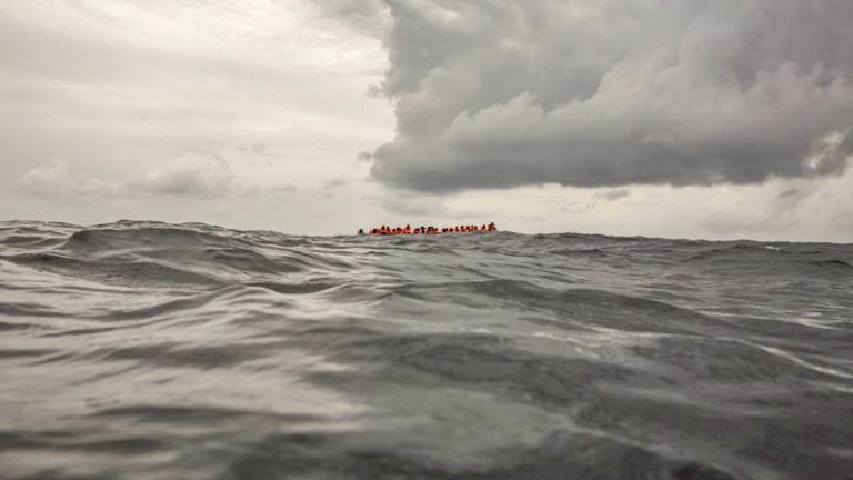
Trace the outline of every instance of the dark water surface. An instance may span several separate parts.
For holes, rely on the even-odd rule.
[[[852,479],[853,468],[853,245],[685,241],[567,234],[527,235],[509,233],[421,238],[296,237],[272,232],[240,232],[204,225],[127,221],[87,227],[56,223],[0,222],[0,477],[59,479],[729,479]]]

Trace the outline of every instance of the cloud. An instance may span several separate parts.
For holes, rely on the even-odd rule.
[[[790,188],[778,194],[776,198],[778,200],[783,200],[789,198],[793,198],[797,196],[800,192],[800,190],[796,188]]]
[[[362,151],[357,155],[356,160],[359,162],[371,162],[373,157],[372,152],[366,151]]]
[[[547,0],[532,2],[521,0],[455,2],[436,0],[413,2],[386,1],[392,24],[385,40],[391,63],[379,90],[395,102],[397,137],[375,150],[370,174],[387,185],[425,191],[504,188],[553,182],[576,187],[613,187],[642,184],[697,185],[761,183],[773,178],[807,178],[841,174],[853,149],[853,14],[853,3],[846,0],[744,0],[651,2],[635,0]]]
[[[120,191],[119,185],[83,174],[72,172],[66,163],[60,160],[53,160],[50,165],[32,169],[19,178],[14,186],[17,191],[24,193],[42,196],[97,196],[114,194]]]
[[[446,212],[446,205],[439,199],[407,198],[403,196],[397,197],[386,197],[381,199],[380,204],[383,210],[394,213],[417,218],[433,218],[438,215]]]
[[[363,31],[376,35],[380,34],[385,29],[388,20],[386,14],[387,10],[382,0],[325,0],[321,2],[315,2],[310,5],[318,10],[321,16],[340,20]]]
[[[629,189],[618,189],[614,190],[610,190],[596,193],[595,196],[596,199],[602,199],[608,201],[614,201],[623,198],[628,197],[631,193]]]
[[[596,209],[602,205],[631,196],[631,190],[626,188],[622,189],[616,189],[590,192],[583,195],[583,198],[576,198],[566,202],[560,207],[560,212],[573,213],[578,213]]]
[[[225,196],[233,189],[235,177],[228,162],[215,156],[188,154],[165,163],[165,166],[151,170],[140,180],[105,180],[83,173],[73,171],[63,160],[53,160],[50,165],[32,169],[19,178],[15,184],[15,189],[20,192],[42,196],[75,196],[117,198],[135,198],[149,196],[178,196],[211,198]]]
[[[216,197],[226,195],[231,188],[235,176],[228,163],[224,159],[211,156],[186,155],[168,163],[165,167],[150,171],[141,182],[130,183],[131,188],[141,192],[156,194],[164,194],[205,197]]]
[[[472,203],[470,204],[453,202],[453,198],[448,196],[418,195],[413,195],[401,192],[386,191],[379,199],[379,205],[383,211],[402,216],[406,222],[411,221],[418,222],[461,223],[474,223],[481,222],[490,215],[488,209]]]
[[[719,191],[701,206],[704,213],[700,218],[699,226],[713,234],[739,234],[751,236],[760,235],[766,236],[768,232],[781,237],[800,239],[832,239],[838,241],[848,241],[853,233],[853,206],[849,203],[850,192],[853,187],[853,171],[849,170],[844,174],[821,181],[814,179],[787,180],[770,182],[763,188],[756,187],[726,188]]]
[[[335,178],[327,180],[323,183],[322,190],[327,191],[347,187],[347,181],[342,178]]]

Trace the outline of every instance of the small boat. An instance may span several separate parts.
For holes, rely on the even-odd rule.
[[[406,235],[437,235],[448,234],[471,233],[485,233],[497,231],[494,221],[487,224],[482,224],[482,226],[472,225],[468,225],[448,227],[442,227],[424,226],[413,228],[408,224],[404,227],[390,227],[383,225],[381,227],[370,229],[368,233],[361,229],[358,231],[359,235],[383,236]]]

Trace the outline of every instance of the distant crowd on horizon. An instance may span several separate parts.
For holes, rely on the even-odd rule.
[[[369,233],[372,235],[396,235],[419,234],[465,233],[470,232],[482,233],[485,232],[492,232],[497,230],[494,221],[487,224],[482,224],[482,226],[473,225],[469,225],[437,228],[432,226],[424,226],[413,228],[408,224],[404,227],[391,227],[383,225],[381,227],[371,229]],[[364,229],[359,229],[359,234],[365,234]]]

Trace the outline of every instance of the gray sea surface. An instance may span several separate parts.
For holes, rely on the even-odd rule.
[[[505,232],[418,237],[300,237],[268,231],[235,231],[208,225],[121,221],[103,225],[0,221],[0,479],[671,479],[675,480],[788,479],[853,480],[853,244],[688,241],[572,234],[529,235]]]

